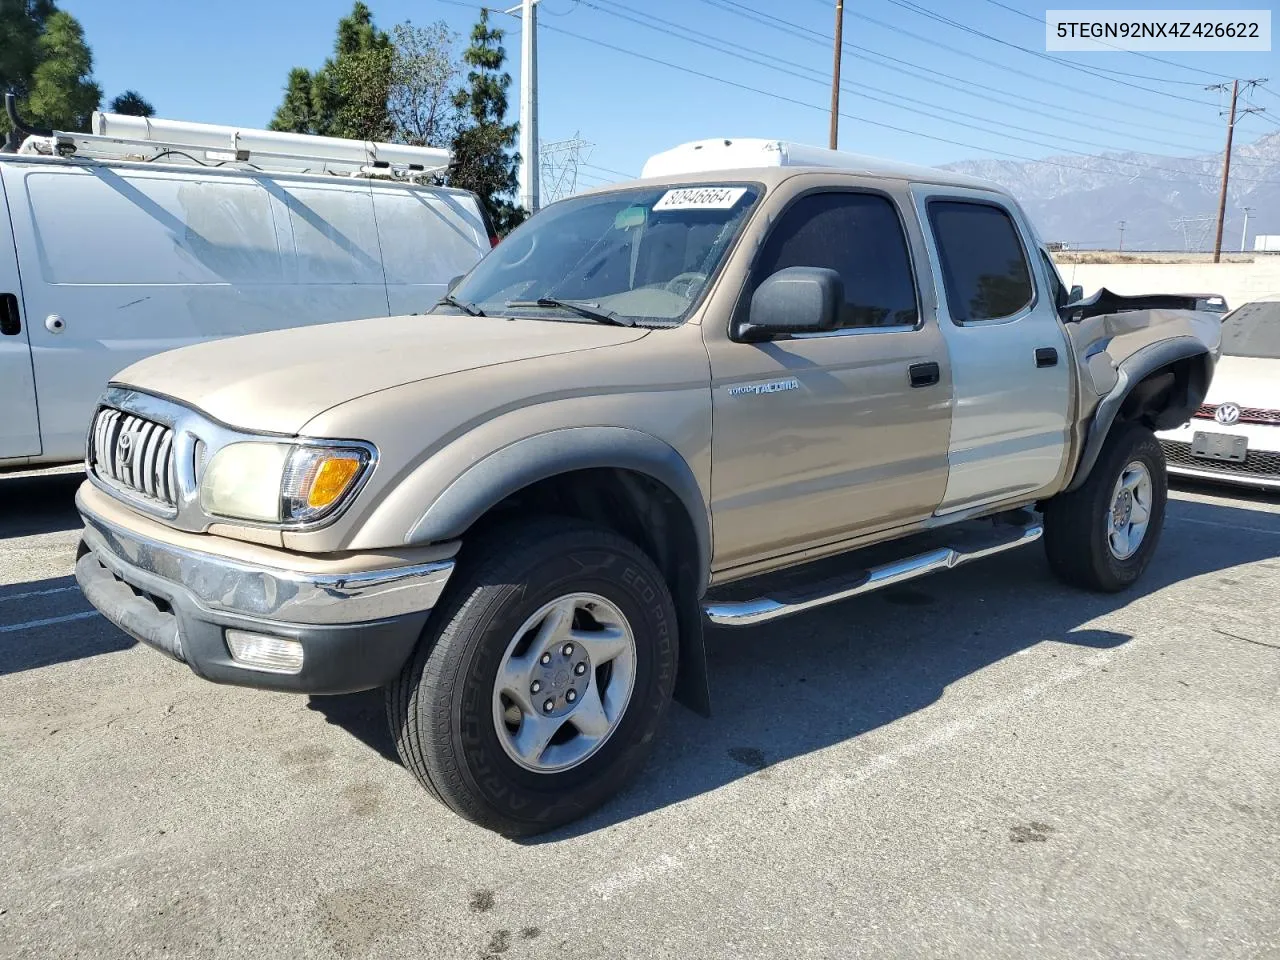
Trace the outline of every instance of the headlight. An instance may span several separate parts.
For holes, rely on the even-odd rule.
[[[204,470],[200,480],[200,506],[210,516],[276,523],[303,523],[317,520],[336,510],[355,488],[372,461],[371,450],[365,447],[244,441],[230,444],[217,452]]]

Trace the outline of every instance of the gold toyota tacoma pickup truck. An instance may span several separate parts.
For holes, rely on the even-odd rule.
[[[76,499],[86,525],[75,571],[85,594],[112,623],[214,682],[322,694],[385,687],[389,722],[402,760],[430,792],[462,816],[510,835],[536,833],[589,812],[639,770],[672,698],[708,709],[703,626],[759,624],[1043,538],[1052,569],[1071,585],[1121,591],[1144,573],[1160,538],[1167,491],[1164,459],[1152,431],[1182,424],[1204,399],[1218,350],[1220,316],[1195,310],[1195,297],[1072,296],[1016,201],[990,182],[768,140],[687,144],[651,159],[643,179],[555,202],[516,230],[424,314],[306,327],[196,345],[146,359],[119,374],[102,399],[88,439],[87,478]]]

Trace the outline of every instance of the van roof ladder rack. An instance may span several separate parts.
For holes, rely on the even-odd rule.
[[[93,112],[90,133],[55,131],[26,137],[18,153],[143,161],[163,160],[208,166],[243,165],[271,171],[333,173],[354,176],[383,176],[418,177],[445,170],[453,159],[450,150],[267,130]]]

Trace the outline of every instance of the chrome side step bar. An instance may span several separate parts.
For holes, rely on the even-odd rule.
[[[744,626],[770,621],[871,592],[1031,543],[1041,538],[1043,531],[1042,525],[1038,522],[1016,529],[1015,537],[966,551],[949,548],[941,548],[860,572],[857,577],[825,582],[818,585],[745,601],[712,602],[704,605],[704,613],[713,624],[724,626]]]

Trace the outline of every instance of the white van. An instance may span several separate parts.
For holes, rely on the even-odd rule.
[[[203,340],[304,324],[424,312],[444,294],[451,279],[468,271],[496,241],[481,202],[469,192],[372,177],[402,166],[418,173],[448,164],[448,151],[95,114],[93,135],[31,131],[18,153],[0,153],[0,468],[79,460],[95,403],[113,374],[144,356]]]

